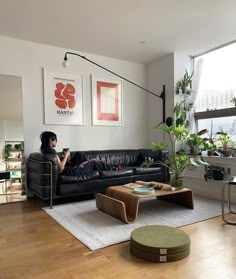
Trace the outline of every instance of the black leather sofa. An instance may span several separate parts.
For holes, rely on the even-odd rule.
[[[137,180],[167,182],[169,181],[169,174],[168,169],[160,164],[158,164],[153,167],[143,167],[141,166],[145,159],[151,157],[155,162],[165,161],[168,152],[164,150],[154,152],[150,149],[140,149],[136,150],[109,150],[87,151],[75,151],[71,152],[69,164],[79,164],[86,160],[95,159],[105,162],[111,166],[121,166],[121,169],[117,170],[112,170],[92,171],[89,175],[75,176],[71,176],[59,175],[58,170],[56,156],[51,154],[47,155],[39,153],[31,153],[27,161],[27,187],[30,193],[35,195],[44,200],[50,200],[50,205],[52,208],[53,199],[91,194],[94,194],[98,192],[105,192],[106,187],[120,185],[137,181]]]

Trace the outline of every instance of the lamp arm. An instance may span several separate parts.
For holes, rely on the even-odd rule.
[[[64,61],[65,61],[69,60],[67,58],[68,53],[70,55],[80,56],[79,57],[103,69],[124,80],[141,89],[156,97],[160,98],[162,101],[162,114],[163,112],[162,122],[165,123],[165,85],[163,85],[163,90],[161,94],[159,95],[158,95],[151,91],[135,83],[120,75],[95,62],[87,58],[86,57],[76,53],[70,52],[66,52],[64,57]]]

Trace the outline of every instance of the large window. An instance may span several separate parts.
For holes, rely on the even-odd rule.
[[[196,90],[195,94],[197,94],[195,105],[195,117],[197,121],[198,130],[206,128],[214,135],[216,132],[221,131],[227,132],[236,141],[236,108],[232,100],[236,95],[236,44],[232,44],[230,45],[219,49],[198,57],[194,59],[194,70],[196,78],[196,85],[195,83]]]
[[[217,132],[222,131],[226,132],[229,136],[230,134],[231,139],[236,142],[236,117],[218,117],[220,118],[216,118],[204,119],[198,120],[198,130],[202,130],[206,128],[210,131],[211,131],[212,135],[215,136]]]

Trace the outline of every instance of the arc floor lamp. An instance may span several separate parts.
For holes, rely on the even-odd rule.
[[[66,67],[69,65],[67,56],[70,55],[78,56],[79,57],[101,68],[106,71],[111,73],[116,76],[122,79],[139,88],[156,97],[162,100],[162,122],[160,123],[165,123],[166,118],[165,113],[165,102],[166,98],[165,85],[163,85],[163,89],[160,95],[158,95],[151,91],[135,83],[120,75],[99,64],[79,54],[71,52],[66,52],[64,57],[63,66]]]

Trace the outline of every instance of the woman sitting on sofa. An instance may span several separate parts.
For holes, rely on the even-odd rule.
[[[58,165],[58,169],[59,173],[65,175],[78,176],[88,174],[96,170],[111,170],[112,168],[105,163],[99,160],[94,159],[87,161],[84,162],[78,165],[67,165],[67,160],[70,155],[70,151],[65,149],[62,152],[60,157],[58,156],[56,151],[54,148],[56,147],[57,141],[57,136],[54,132],[46,131],[41,133],[40,137],[41,141],[41,145],[40,149],[43,154],[53,154],[56,156]]]

